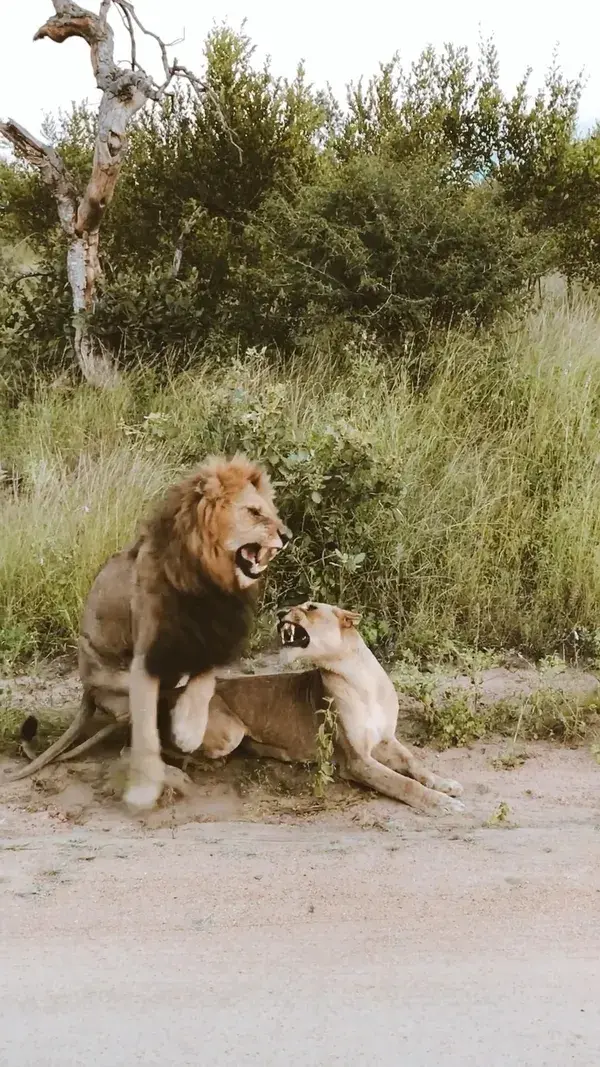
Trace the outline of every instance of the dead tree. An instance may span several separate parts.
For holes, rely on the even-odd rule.
[[[112,198],[127,149],[127,128],[134,115],[149,102],[158,102],[163,99],[174,78],[185,77],[199,95],[211,92],[192,72],[168,57],[168,46],[160,37],[143,27],[130,0],[102,0],[98,15],[69,0],[51,0],[56,13],[35,33],[34,40],[46,38],[60,44],[72,37],[81,37],[88,43],[95,81],[102,94],[99,111],[91,174],[86,189],[81,193],[56,151],[36,138],[12,119],[0,123],[0,134],[12,144],[17,155],[39,170],[43,180],[51,188],[55,198],[61,227],[68,239],[67,272],[72,293],[74,350],[82,374],[92,383],[102,385],[114,377],[114,367],[106,354],[98,351],[90,331],[89,316],[93,309],[97,282],[100,277],[99,238],[101,221]],[[154,38],[159,49],[165,79],[159,84],[138,64],[136,52],[136,32]],[[112,7],[119,12],[128,31],[131,45],[130,66],[120,65],[114,59],[114,35],[108,19]],[[216,113],[224,124],[218,101],[213,98]]]

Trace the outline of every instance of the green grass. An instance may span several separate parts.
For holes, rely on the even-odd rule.
[[[581,298],[572,306],[555,296],[524,322],[508,318],[500,328],[476,338],[455,331],[425,355],[435,372],[426,389],[415,391],[404,374],[381,360],[369,341],[333,353],[324,347],[285,366],[257,352],[244,353],[234,364],[207,363],[202,371],[159,380],[149,371],[125,377],[116,388],[99,393],[83,385],[39,383],[34,397],[13,408],[0,404],[0,465],[5,472],[0,495],[0,655],[10,666],[31,657],[59,653],[73,645],[84,596],[101,561],[132,536],[145,506],[183,469],[211,451],[241,447],[267,461],[275,477],[281,508],[298,534],[291,553],[275,563],[264,606],[298,588],[364,611],[364,634],[389,656],[409,648],[418,656],[452,656],[465,649],[521,648],[537,656],[556,650],[596,655],[600,593],[600,312],[593,300]]]
[[[484,704],[479,701],[476,694],[465,697],[449,695],[444,699],[434,701],[425,697],[421,711],[415,714],[412,725],[415,739],[442,749],[454,746],[468,746],[478,741],[498,736],[511,737],[513,745],[527,741],[550,740],[576,745],[591,740],[593,744],[597,740],[600,723],[600,707],[596,699],[567,695],[549,687],[528,696]]]

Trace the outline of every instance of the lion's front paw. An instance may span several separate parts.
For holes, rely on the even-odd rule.
[[[165,777],[165,766],[160,758],[146,756],[142,758],[138,757],[132,764],[129,772],[129,782],[124,795],[124,800],[127,806],[134,812],[140,812],[150,810],[154,808],[161,794]]]
[[[163,783],[148,782],[131,784],[126,791],[124,796],[124,800],[127,806],[135,813],[150,810],[154,808],[162,792]]]
[[[201,716],[197,717],[191,715],[175,715],[172,728],[173,739],[178,748],[183,752],[192,753],[198,750],[202,744],[206,730],[206,716]]]

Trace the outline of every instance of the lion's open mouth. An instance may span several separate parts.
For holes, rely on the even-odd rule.
[[[265,549],[256,543],[250,543],[239,548],[236,554],[236,566],[246,578],[253,579],[258,579],[265,570],[276,551],[271,549]]]
[[[278,626],[280,640],[283,647],[287,647],[306,648],[310,642],[310,638],[308,632],[299,624],[289,621],[281,621]]]

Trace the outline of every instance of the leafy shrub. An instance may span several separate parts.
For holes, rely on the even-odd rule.
[[[65,382],[38,386],[35,396],[1,412],[0,464],[7,475],[0,484],[0,615],[5,655],[58,652],[73,643],[82,603],[98,565],[119,545],[128,542],[149,500],[210,451],[246,449],[269,465],[282,511],[296,534],[290,551],[275,562],[266,584],[263,619],[269,629],[271,607],[293,595],[319,596],[362,611],[364,637],[386,657],[410,648],[420,658],[451,648],[521,648],[534,655],[567,647],[573,636],[595,633],[600,592],[600,511],[596,470],[600,452],[598,314],[594,302],[580,301],[574,308],[561,301],[521,322],[512,319],[491,335],[450,332],[435,358],[428,389],[418,392],[370,340],[354,341],[343,351],[304,354],[285,364],[260,351],[247,351],[234,362],[197,364],[196,369],[167,379],[142,370],[125,376],[116,388],[101,393]]]
[[[477,65],[463,48],[427,49],[408,72],[392,59],[367,86],[350,86],[346,108],[306,84],[301,66],[292,82],[275,79],[268,66],[257,67],[248,37],[219,26],[206,40],[204,81],[212,92],[199,99],[183,90],[137,117],[131,132],[129,153],[101,233],[103,272],[93,325],[98,339],[127,365],[160,360],[168,346],[177,346],[185,366],[191,347],[203,345],[210,354],[266,344],[288,353],[328,329],[350,337],[357,325],[401,354],[422,345],[434,330],[464,320],[478,328],[521,299],[524,285],[557,265],[587,282],[596,278],[596,224],[593,213],[598,171],[593,137],[580,146],[573,140],[580,86],[551,69],[544,89],[530,102],[525,78],[511,99],[499,89],[498,60],[492,43],[483,43]],[[0,277],[0,373],[6,379],[44,367],[52,373],[70,358],[70,299],[64,266],[66,249],[49,192],[37,173],[21,163],[0,163],[0,240],[26,245],[35,260],[35,274],[27,279]],[[89,169],[96,118],[84,105],[47,123],[45,133],[82,189]]]

